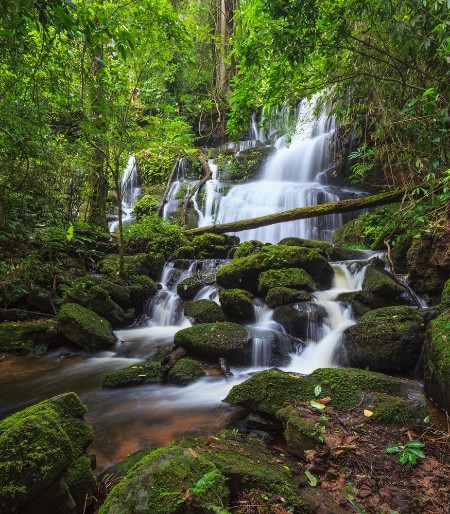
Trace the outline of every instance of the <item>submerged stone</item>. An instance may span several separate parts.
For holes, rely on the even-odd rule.
[[[345,331],[343,345],[350,365],[382,372],[397,371],[406,371],[412,369],[417,363],[421,353],[424,340],[424,323],[419,311],[415,308],[404,306],[394,306],[374,310],[363,315],[360,321]]]
[[[229,322],[200,324],[178,331],[175,335],[174,343],[176,347],[181,346],[186,349],[188,353],[200,358],[215,362],[221,357],[226,358],[229,362],[236,363],[246,362],[251,352],[251,338],[249,332],[242,326]]]

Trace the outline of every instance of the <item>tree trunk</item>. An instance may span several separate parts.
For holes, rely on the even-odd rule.
[[[336,202],[313,206],[304,207],[260,217],[223,224],[197,228],[187,230],[186,234],[198,235],[204,233],[214,233],[218,234],[230,232],[235,232],[267,226],[273,224],[286,222],[316,217],[324,215],[349,212],[394,203],[400,201],[406,193],[402,190],[397,189],[386,193],[382,193],[361,198],[345,200]]]
[[[179,347],[176,349],[167,356],[165,357],[161,363],[161,369],[163,373],[167,373],[175,364],[176,362],[187,355],[187,351],[183,348]]]

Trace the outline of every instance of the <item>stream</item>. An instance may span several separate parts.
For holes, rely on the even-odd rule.
[[[334,280],[330,290],[313,293],[310,310],[320,309],[323,314],[318,322],[312,315],[308,323],[306,338],[300,341],[273,320],[273,311],[258,298],[254,305],[256,322],[248,327],[253,336],[252,365],[232,367],[233,376],[226,379],[218,375],[211,375],[185,387],[153,385],[104,390],[100,386],[104,373],[129,366],[152,355],[159,347],[171,344],[175,333],[191,323],[184,317],[182,302],[176,292],[176,284],[197,270],[214,267],[218,261],[193,261],[184,269],[178,269],[174,263],[166,263],[160,280],[161,288],[147,306],[147,312],[136,327],[115,331],[121,342],[114,351],[95,354],[80,353],[66,358],[63,349],[41,356],[3,356],[2,373],[0,380],[0,419],[31,404],[67,391],[76,391],[88,408],[86,418],[94,427],[95,439],[89,450],[97,455],[97,471],[100,472],[133,452],[145,447],[166,445],[180,436],[213,434],[242,416],[243,410],[221,402],[232,386],[241,382],[257,371],[273,365],[272,347],[274,338],[291,347],[289,362],[282,369],[308,374],[315,369],[334,365],[343,331],[355,322],[351,308],[334,300],[340,292],[360,290],[367,262],[374,253],[362,251],[360,260],[332,263]],[[297,129],[290,146],[286,146],[283,137],[271,143],[279,149],[265,164],[258,180],[250,183],[230,186],[226,195],[214,162],[210,162],[214,178],[207,183],[203,203],[194,198],[200,226],[254,217],[298,207],[329,202],[362,193],[338,188],[327,183],[327,174],[330,169],[334,150],[334,121],[324,114],[317,120],[312,117],[314,103],[304,102],[299,110]],[[342,216],[338,215],[266,227],[237,234],[242,240],[257,239],[263,242],[275,243],[286,237],[299,237],[330,241],[333,231],[343,223]],[[124,175],[124,210],[127,220],[131,219],[133,206],[139,190],[134,157],[131,157]],[[172,209],[172,201],[183,180],[183,168],[180,164],[164,213],[166,217]],[[216,288],[208,285],[195,298],[208,298],[218,301]],[[115,230],[114,221],[110,226],[111,232]],[[251,142],[241,148],[252,147]]]

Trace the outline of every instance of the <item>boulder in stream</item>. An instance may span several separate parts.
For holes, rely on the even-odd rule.
[[[278,286],[268,290],[265,300],[268,306],[273,309],[277,307],[289,304],[303,302],[309,302],[311,299],[311,294],[305,291],[284,287],[278,287]]]
[[[153,361],[151,362],[143,362],[134,364],[128,367],[112,371],[106,374],[103,378],[101,386],[105,388],[111,388],[137,385],[144,384],[150,384],[161,383],[163,380],[163,375],[160,362]]]
[[[80,305],[73,303],[68,303],[63,305],[58,314],[58,325],[62,333],[71,341],[90,352],[110,349],[117,343],[117,339],[114,334],[111,326],[109,322],[94,312]]]
[[[214,284],[216,279],[215,270],[211,269],[207,269],[205,270],[198,270],[193,274],[187,277],[183,280],[177,285],[177,294],[184,300],[192,300],[195,296],[203,287]]]
[[[343,344],[349,364],[356,367],[367,368],[373,371],[390,372],[408,371],[415,367],[420,357],[425,335],[424,321],[418,309],[406,306],[393,306],[374,310],[363,315],[360,321],[346,330],[344,334]]]
[[[326,315],[326,311],[322,306],[315,303],[307,302],[299,302],[299,303],[284,305],[275,309],[273,316],[274,321],[280,324],[289,334],[303,339],[307,339],[312,337]]]
[[[229,320],[237,323],[253,322],[254,320],[253,295],[249,292],[242,289],[228,289],[224,290],[222,289],[219,293],[219,300],[223,310]]]
[[[387,272],[374,266],[371,265],[367,267],[362,285],[363,291],[374,294],[388,301],[390,300],[394,300],[400,296],[406,289],[393,279],[393,277]]]
[[[221,307],[215,302],[211,300],[204,299],[200,300],[194,301],[189,301],[184,304],[184,311],[185,317],[189,319],[192,324],[221,322],[225,320],[225,316]]]
[[[56,321],[52,319],[39,319],[41,320],[16,322],[6,322],[0,323],[0,352],[22,355],[27,354],[41,354],[46,352],[50,345],[60,343],[64,343],[64,338],[59,329]]]
[[[220,357],[224,357],[231,363],[242,363],[247,361],[251,353],[251,337],[247,329],[239,325],[229,322],[219,322],[217,323],[198,324],[181,330],[176,333],[174,341],[176,347],[182,346],[193,356],[215,363]]]
[[[186,385],[202,377],[207,376],[200,362],[193,359],[187,358],[182,358],[175,363],[168,373],[167,378],[168,383],[179,385]]]
[[[84,512],[86,494],[91,495],[95,484],[95,479],[91,467],[91,460],[85,452],[93,437],[92,427],[82,418],[86,408],[75,393],[66,393],[22,410],[0,422],[0,511],[5,513],[24,512],[35,514],[58,512],[72,514]]]
[[[285,287],[309,292],[313,292],[317,289],[314,281],[308,273],[302,269],[296,268],[285,268],[287,269],[269,270],[261,273],[259,278],[258,289],[261,295],[265,297],[270,289],[277,287]]]

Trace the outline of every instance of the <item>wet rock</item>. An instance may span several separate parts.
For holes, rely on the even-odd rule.
[[[194,249],[195,258],[201,259],[212,258],[219,259],[223,259],[227,258],[229,251],[235,244],[235,239],[232,237],[227,235],[207,233],[193,237],[191,245]]]
[[[316,286],[314,281],[311,276],[302,269],[296,268],[289,268],[285,269],[264,271],[260,274],[258,288],[260,294],[261,294],[264,298],[269,290],[275,287],[283,287],[311,292],[316,291]]]
[[[161,383],[163,380],[163,375],[161,370],[161,366],[159,362],[143,362],[134,364],[132,366],[107,373],[103,378],[101,386],[105,388],[109,388],[129,386],[133,386],[143,384],[150,384]]]
[[[213,285],[216,279],[215,274],[215,270],[211,269],[205,270],[200,270],[180,282],[177,287],[177,292],[180,297],[184,300],[189,300],[193,299],[198,292],[204,287],[208,285]]]
[[[89,352],[98,351],[112,348],[116,344],[117,340],[108,321],[98,315],[94,312],[74,303],[64,304],[58,314],[58,327],[64,335],[68,339]]]
[[[289,304],[303,302],[309,302],[311,299],[311,294],[305,291],[301,291],[285,287],[274,287],[268,291],[265,300],[268,306],[273,309],[277,307]]]
[[[184,314],[192,324],[205,323],[211,323],[225,321],[225,316],[221,307],[215,302],[211,300],[203,299],[205,300],[189,301],[184,304]]]
[[[450,310],[450,278],[446,283],[442,292],[440,306],[442,310]]]
[[[389,301],[390,300],[394,300],[400,296],[405,290],[405,288],[396,282],[389,273],[372,265],[367,267],[362,286],[363,291],[371,293]]]
[[[187,358],[183,358],[178,360],[175,364],[170,370],[167,377],[167,382],[178,385],[186,385],[202,377],[207,376],[200,362],[192,359]]]
[[[311,339],[325,317],[326,313],[325,309],[318,304],[307,302],[301,302],[299,303],[286,305],[276,308],[272,318],[278,323],[283,326],[288,333],[302,339]]]
[[[129,255],[124,257],[125,277],[130,278],[141,275],[146,275],[155,280],[159,279],[165,260],[164,256],[161,254],[150,254],[140,253],[135,255]],[[117,276],[119,269],[119,256],[116,254],[112,254],[105,257],[99,264],[99,270],[104,273],[110,276]]]
[[[228,320],[240,323],[249,323],[254,321],[253,295],[247,291],[240,289],[230,289],[226,290],[220,290],[219,295],[219,300],[223,310]]]
[[[260,146],[247,149],[233,155],[227,155],[223,151],[216,161],[221,180],[231,182],[241,183],[254,179],[259,171],[263,162],[276,151],[273,147]]]
[[[363,315],[359,322],[346,330],[343,343],[350,365],[363,368],[368,368],[374,371],[382,371],[386,372],[405,371],[413,369],[419,359],[424,341],[424,323],[420,314],[417,309],[405,306],[395,306],[378,309]]]
[[[428,395],[442,408],[450,413],[450,312],[447,310],[430,323],[427,329],[424,356],[424,366],[425,388]]]
[[[0,324],[0,351],[19,355],[30,354],[41,354],[46,352],[49,346],[58,344],[63,345],[66,341],[59,329],[56,320],[50,319],[39,319],[41,320],[17,322],[4,322]]]
[[[246,241],[240,244],[234,253],[233,258],[236,259],[246,257],[260,250],[265,244],[259,241],[255,240],[249,240],[251,241]]]
[[[341,247],[345,247],[353,245],[361,245],[364,240],[363,228],[362,221],[359,217],[346,223],[341,227],[335,230],[333,234],[332,241],[334,245]]]
[[[0,422],[0,511],[5,512],[27,512],[33,513],[53,512],[84,513],[86,495],[91,495],[95,484],[95,478],[91,469],[91,461],[85,453],[87,446],[92,442],[93,436],[92,428],[83,418],[86,408],[74,393],[67,393],[32,406],[9,417]]]
[[[251,352],[251,338],[249,332],[242,326],[229,322],[200,324],[178,331],[175,335],[174,343],[176,347],[181,346],[187,350],[189,354],[215,363],[220,357],[224,357],[231,363],[242,363],[247,361]]]
[[[217,283],[224,288],[235,288],[244,289],[257,295],[257,285],[260,274],[265,271],[292,268],[301,268],[311,275],[318,286],[328,288],[331,284],[334,274],[332,269],[325,257],[316,249],[277,245],[263,246],[258,252],[244,257],[235,259],[230,263],[223,266],[218,270],[216,277]]]
[[[348,302],[351,304],[353,311],[356,316],[360,317],[374,309],[378,309],[389,306],[393,303],[373,293],[366,291],[357,291],[355,292],[349,292],[341,293],[336,297],[336,301],[344,302]]]
[[[277,417],[283,422],[283,431],[287,446],[287,450],[297,456],[304,458],[304,452],[308,450],[313,449],[317,446],[323,444],[323,434],[321,430],[322,425],[311,415],[309,420],[306,413],[298,410],[297,408],[288,407],[278,410]]]

